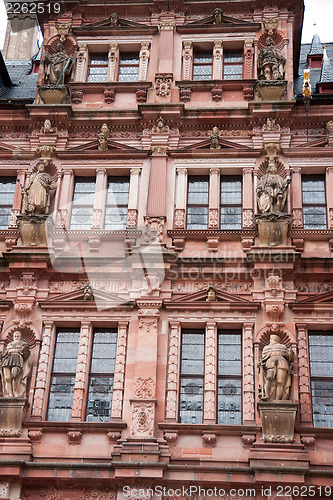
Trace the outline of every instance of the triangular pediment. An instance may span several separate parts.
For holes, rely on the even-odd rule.
[[[328,292],[316,294],[291,304],[290,303],[290,307],[294,310],[309,310],[319,308],[333,308],[333,290]]]
[[[140,32],[144,31],[147,32],[154,33],[158,30],[157,26],[150,26],[145,24],[132,21],[118,16],[115,22],[113,22],[112,13],[108,18],[92,23],[85,24],[79,27],[73,29],[74,34],[83,34],[86,32],[93,34],[95,33],[100,35],[102,33],[111,32],[116,35],[123,33],[127,33]]]
[[[256,31],[260,28],[260,24],[254,23],[240,19],[227,16],[222,14],[221,22],[216,22],[215,18],[213,14],[204,18],[193,21],[186,24],[182,26],[177,26],[177,31],[181,33],[194,32],[202,28],[209,29],[214,32],[223,31],[228,31],[232,30],[234,31],[243,30]]]
[[[327,143],[327,141],[326,137],[322,137],[322,138],[311,140],[308,141],[310,142],[305,142],[296,146],[295,145],[295,149],[300,149],[316,147],[325,147]]]
[[[51,298],[39,302],[42,309],[59,309],[57,308],[66,309],[98,309],[121,308],[131,309],[134,305],[134,301],[129,301],[128,297],[117,294],[103,292],[103,291],[92,289],[92,298],[87,300],[85,297],[85,287],[71,292],[57,295]]]
[[[168,301],[163,301],[167,309],[184,309],[193,308],[208,309],[212,308],[231,309],[256,310],[260,307],[260,302],[254,302],[238,295],[228,293],[217,289],[216,294],[216,301],[207,301],[207,293],[205,289],[200,291],[184,295]]]
[[[220,138],[219,143],[220,149],[212,148],[211,150],[211,144],[210,139],[207,139],[182,148],[177,149],[174,153],[187,153],[193,151],[198,151],[202,150],[213,154],[217,154],[220,152],[229,150],[230,151],[234,150],[247,152],[249,151],[253,151],[253,148],[248,147],[243,145],[236,142],[230,141]]]
[[[94,140],[66,150],[66,153],[85,151],[95,151],[100,154],[100,153],[107,154],[114,152],[121,153],[125,153],[129,154],[138,153],[147,155],[147,151],[144,151],[140,149],[114,141],[108,139],[108,149],[104,150],[98,150],[98,140],[96,139]]]

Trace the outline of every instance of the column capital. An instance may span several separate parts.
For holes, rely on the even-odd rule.
[[[181,326],[181,322],[179,321],[169,321],[170,326],[172,329],[176,329],[180,327]]]
[[[209,329],[213,329],[217,328],[217,323],[214,321],[207,321],[206,323],[206,327],[207,331]]]
[[[177,167],[176,170],[177,174],[180,175],[186,175],[187,173],[187,169],[183,167]]]
[[[214,40],[213,45],[214,43],[214,49],[222,49],[223,45],[223,44],[222,40]]]
[[[326,167],[326,172],[330,174],[333,173],[333,167]]]
[[[247,173],[252,174],[253,170],[254,172],[253,167],[244,167],[242,170],[242,171],[244,174]]]
[[[134,175],[139,175],[141,174],[142,168],[140,167],[134,167],[130,169],[130,172],[131,176]]]
[[[44,323],[44,327],[47,328],[52,328],[54,325],[54,321],[52,320],[44,320],[43,323]]]
[[[105,168],[101,167],[97,167],[96,169],[96,173],[97,175],[100,174],[105,174],[105,175],[107,174],[107,170]]]
[[[127,329],[129,322],[127,321],[119,321],[118,324],[118,329]]]
[[[210,170],[210,174],[214,174],[218,175],[220,172],[220,168],[216,167],[211,167]]]
[[[254,323],[249,322],[247,323],[243,323],[244,330],[245,329],[249,329],[253,330],[254,326]]]
[[[91,321],[81,321],[81,329],[85,329],[90,328],[92,324]]]

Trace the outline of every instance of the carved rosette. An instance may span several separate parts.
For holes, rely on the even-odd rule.
[[[174,228],[179,229],[184,229],[185,227],[185,210],[183,209],[175,209],[174,218]]]
[[[305,324],[296,324],[297,334],[298,353],[299,373],[298,379],[299,385],[300,416],[302,423],[312,424],[312,416],[310,382],[309,357],[308,348],[308,338],[306,326]]]
[[[295,228],[302,228],[303,226],[303,218],[302,209],[300,208],[294,208],[292,211],[292,227]]]
[[[122,416],[123,397],[124,387],[125,365],[126,360],[127,338],[127,332],[128,322],[119,322],[118,325],[118,329],[117,344],[115,362],[114,376],[113,391],[112,399],[111,418],[121,418]]]
[[[244,393],[243,402],[243,414],[244,422],[249,421],[253,422],[255,417],[254,412],[255,393],[254,382],[254,370],[253,347],[253,323],[245,323],[243,326],[244,330],[243,341],[243,395]]]
[[[163,229],[165,221],[165,217],[163,216],[144,216],[144,222],[148,232],[150,235],[152,232],[156,232],[157,238],[159,242],[161,242],[163,238]]]
[[[163,97],[167,97],[170,95],[171,91],[171,86],[173,78],[173,74],[171,73],[157,73],[155,76],[155,91],[157,96]]]
[[[183,41],[182,59],[183,61],[183,80],[191,80],[192,76],[193,58],[193,45],[192,41]]]
[[[137,210],[135,209],[128,209],[127,216],[127,227],[130,228],[136,228],[137,226]]]
[[[210,208],[209,211],[209,229],[218,229],[219,213],[218,209],[212,208]]]
[[[252,209],[243,209],[243,227],[246,228],[253,228],[254,226],[254,214]]]
[[[180,322],[170,322],[170,332],[168,356],[167,388],[166,407],[166,419],[176,421],[177,419],[178,383],[179,385],[179,368],[181,327]]]
[[[134,394],[135,398],[144,399],[151,399],[155,397],[155,382],[153,378],[151,377],[144,378],[142,377],[137,377],[134,381]]]
[[[148,436],[153,436],[154,430],[154,424],[155,402],[132,402],[131,430],[131,435]]]
[[[216,335],[217,327],[215,322],[211,324],[209,321],[206,326],[205,369],[204,398],[204,420],[215,423],[216,417]]]
[[[187,102],[191,100],[191,93],[192,91],[190,87],[181,87],[179,91],[180,101],[185,102]]]

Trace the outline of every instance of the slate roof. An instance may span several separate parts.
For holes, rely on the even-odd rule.
[[[321,83],[328,82],[333,82],[333,68],[330,60],[328,59],[327,54],[326,47],[324,50],[324,56],[322,64],[320,80]]]
[[[328,60],[325,64],[325,71],[322,76],[322,68],[311,68],[310,73],[310,81],[312,89],[312,94],[316,92],[317,83],[321,82],[333,82],[333,73],[332,69],[333,65],[333,41],[332,43],[322,44],[326,46],[326,51]],[[295,78],[294,85],[294,95],[297,96],[302,94],[303,76],[303,70],[308,68],[308,56],[310,52],[311,48],[311,44],[309,43],[307,44],[303,44],[301,45],[299,66],[298,77]],[[326,80],[320,80],[323,76]],[[331,66],[331,69],[328,67]],[[332,75],[331,77],[328,75]],[[329,80],[326,78],[330,78]]]
[[[321,55],[324,53],[323,46],[321,42],[320,38],[318,34],[315,34],[312,39],[309,55]]]
[[[0,100],[17,101],[23,101],[27,103],[31,103],[34,101],[37,81],[38,73],[31,73],[32,67],[32,60],[10,60],[5,62],[10,81],[7,81],[5,85],[0,85]],[[4,72],[2,69],[0,79],[2,78]],[[2,55],[1,58],[3,62]]]

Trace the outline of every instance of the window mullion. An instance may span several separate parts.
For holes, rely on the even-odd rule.
[[[205,367],[204,390],[204,423],[209,424],[214,424],[216,421],[216,364],[217,355],[216,357],[217,347],[217,326],[215,322],[207,322],[206,326],[205,359]]]
[[[108,57],[108,64],[107,81],[109,82],[113,82],[117,80],[119,69],[119,44],[117,43],[111,43],[109,48]]]
[[[88,370],[89,343],[89,339],[91,336],[91,322],[81,322],[80,338],[78,356],[74,389],[72,414],[71,415],[71,420],[83,420],[83,414],[84,396],[87,384]]]

